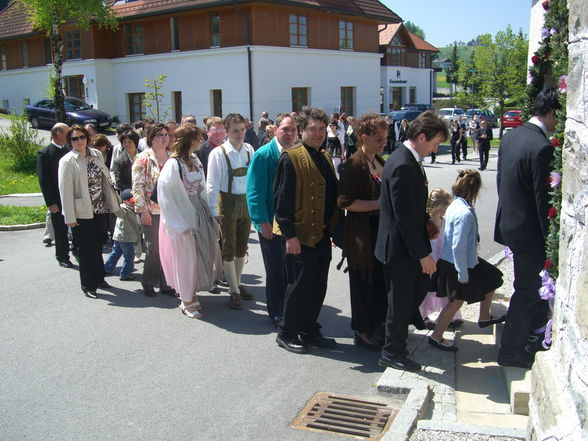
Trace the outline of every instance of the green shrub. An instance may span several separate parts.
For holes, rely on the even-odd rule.
[[[37,131],[29,126],[26,116],[22,114],[13,118],[7,131],[3,130],[0,136],[0,153],[9,160],[11,169],[15,171],[32,172],[36,171],[36,159],[39,148],[40,141],[37,137]]]

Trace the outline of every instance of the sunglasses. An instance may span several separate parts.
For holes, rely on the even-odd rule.
[[[155,135],[156,137],[161,138],[167,137],[171,136],[167,133],[159,133]]]
[[[85,135],[81,135],[79,136],[70,138],[71,142],[76,142],[81,140],[82,141],[87,139],[87,136]]]

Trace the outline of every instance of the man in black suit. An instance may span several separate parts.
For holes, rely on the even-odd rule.
[[[207,140],[203,142],[200,148],[196,153],[204,168],[205,176],[207,176],[208,157],[211,151],[223,143],[226,137],[226,131],[224,125],[223,119],[215,116],[216,117],[208,117],[206,127]]]
[[[483,171],[486,169],[489,158],[490,146],[490,142],[493,138],[492,129],[488,127],[487,121],[483,120],[480,123],[480,128],[478,131],[477,136],[479,155],[480,165],[479,170]]]
[[[51,130],[51,136],[52,142],[38,152],[37,159],[37,172],[40,186],[44,197],[45,203],[49,210],[54,231],[56,257],[59,263],[63,267],[72,267],[73,265],[69,257],[69,251],[68,230],[63,216],[58,184],[58,174],[59,160],[70,150],[66,145],[66,133],[68,129],[67,125],[63,123],[56,123]]]
[[[380,198],[380,221],[375,253],[376,257],[384,264],[384,273],[388,298],[388,310],[386,322],[386,337],[379,362],[380,366],[412,371],[421,370],[421,365],[407,358],[408,327],[429,288],[429,278],[436,270],[436,265],[431,255],[430,237],[438,234],[426,214],[426,205],[428,194],[427,179],[420,160],[430,154],[437,151],[439,144],[447,139],[449,134],[446,124],[432,111],[427,111],[418,116],[410,125],[407,132],[407,140],[392,152],[385,164],[382,179]]]
[[[548,183],[553,155],[553,148],[548,138],[550,132],[556,129],[556,112],[560,107],[556,90],[552,88],[539,92],[534,105],[534,115],[527,123],[505,135],[499,149],[497,183],[499,197],[497,211],[495,229],[495,241],[509,247],[513,253],[514,267],[514,293],[511,298],[506,322],[502,336],[498,362],[501,366],[514,366],[530,368],[535,356],[525,348],[532,333],[540,335],[544,333],[548,311],[547,301],[541,299],[538,292],[541,285],[539,273],[544,268],[546,238],[548,231],[548,214],[549,206]]]

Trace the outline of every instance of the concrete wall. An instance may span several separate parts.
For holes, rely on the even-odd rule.
[[[554,341],[551,351],[539,354],[533,369],[533,383],[530,404],[530,438],[534,440],[588,440],[588,252],[585,247],[588,242],[588,154],[588,80],[588,3],[584,0],[568,0],[569,14],[569,75],[567,93],[567,116],[564,151],[563,200],[561,214],[560,269],[555,300]]]

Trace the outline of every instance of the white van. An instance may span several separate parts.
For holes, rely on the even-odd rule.
[[[442,119],[443,119],[447,121],[458,119],[456,118],[465,114],[464,110],[460,108],[444,108],[439,110],[439,112],[438,112]]]

